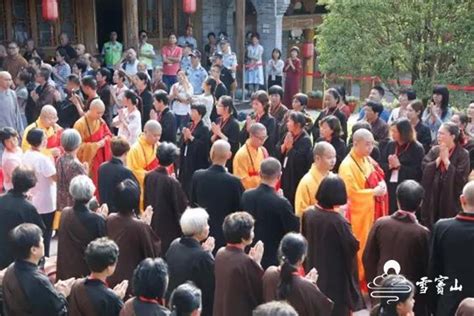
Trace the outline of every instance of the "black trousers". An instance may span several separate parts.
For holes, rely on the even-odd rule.
[[[50,250],[50,245],[52,234],[52,227],[55,214],[55,212],[51,212],[51,213],[44,214],[40,214],[41,217],[46,228],[43,235],[45,251],[45,256],[49,258]]]

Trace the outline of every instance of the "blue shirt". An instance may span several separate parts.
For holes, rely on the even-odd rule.
[[[196,95],[204,93],[203,92],[203,87],[202,89],[203,82],[207,79],[208,75],[206,70],[199,64],[197,68],[190,67],[187,71],[187,73],[188,79],[193,87],[195,96]]]

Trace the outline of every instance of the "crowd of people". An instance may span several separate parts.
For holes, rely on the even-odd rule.
[[[140,46],[124,50],[113,32],[100,55],[90,55],[80,43],[74,48],[63,33],[52,65],[42,61],[42,53],[30,40],[22,57],[17,43],[10,42],[0,73],[0,109],[1,170],[4,195],[0,196],[0,262],[4,315],[213,315],[217,316],[268,315],[322,315],[347,316],[372,304],[372,315],[469,315],[473,314],[474,281],[468,262],[472,258],[474,231],[474,182],[468,182],[474,163],[474,101],[465,114],[451,109],[448,88],[436,85],[426,107],[413,89],[400,89],[398,107],[390,111],[382,105],[385,89],[375,85],[361,108],[358,121],[351,127],[344,87],[328,88],[324,93],[324,109],[315,117],[307,111],[308,96],[299,92],[298,78],[302,69],[297,47],[290,50],[290,58],[281,62],[281,52],[275,48],[266,70],[268,89],[264,90],[263,50],[257,34],[251,34],[247,55],[247,72],[252,111],[249,115],[238,112],[231,96],[236,87],[237,61],[224,35],[208,34],[209,42],[200,53],[189,25],[184,36],[168,35],[169,42],[161,50],[163,65],[152,68],[156,50],[147,41],[147,31],[139,31]],[[392,293],[395,298],[376,299],[374,284]],[[400,265],[388,274],[385,264],[393,259]],[[57,255],[50,255],[52,237],[57,238]]]

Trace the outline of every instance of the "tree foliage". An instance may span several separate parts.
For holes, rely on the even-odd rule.
[[[320,56],[320,68],[325,73],[379,76],[391,90],[396,90],[401,79],[411,79],[415,89],[425,95],[437,83],[470,84],[474,79],[474,0],[324,0],[330,12],[324,16],[323,22],[317,31],[317,45]],[[395,79],[395,83],[388,80]]]

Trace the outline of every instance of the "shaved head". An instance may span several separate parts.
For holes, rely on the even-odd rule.
[[[148,120],[144,126],[144,131],[148,132],[161,134],[162,130],[161,124],[158,121],[154,120]]]
[[[313,157],[317,156],[321,157],[322,156],[327,152],[334,152],[335,155],[335,150],[333,146],[329,143],[325,141],[319,141],[321,142],[317,142],[313,150]]]
[[[96,99],[92,101],[90,105],[90,110],[98,110],[102,112],[105,111],[105,106],[101,99]]]
[[[474,181],[469,181],[464,187],[462,192],[462,196],[463,196],[468,207],[472,208],[470,209],[474,208]]]
[[[4,79],[5,78],[11,78],[11,76],[9,72],[5,71],[0,71],[0,78]]]
[[[0,71],[0,89],[2,90],[6,90],[10,88],[12,84],[12,78],[10,74],[6,71]]]
[[[214,142],[214,143],[211,148],[210,153],[211,160],[216,163],[224,163],[230,158],[232,154],[231,152],[231,148],[230,144],[226,141],[221,139]]]
[[[42,107],[40,114],[41,117],[46,117],[54,115],[57,115],[57,112],[55,108],[51,105],[46,105]]]
[[[373,135],[372,134],[369,130],[365,129],[358,129],[353,135],[353,140],[354,142],[359,141],[374,141]]]

